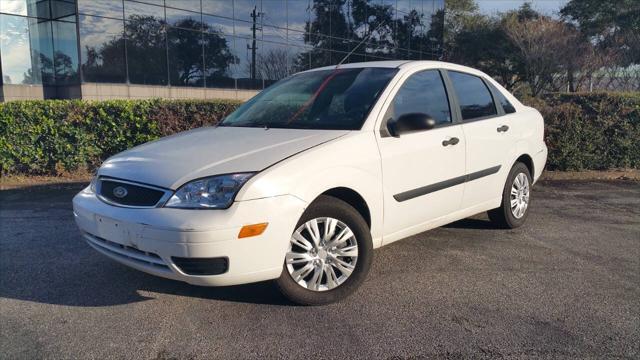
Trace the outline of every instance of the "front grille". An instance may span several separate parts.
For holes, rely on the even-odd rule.
[[[173,263],[184,273],[188,275],[218,275],[227,272],[228,268],[228,259],[224,257],[212,258],[192,258],[172,257]]]
[[[159,189],[152,188],[147,186],[137,185],[127,182],[109,179],[99,179],[99,195],[107,201],[118,205],[144,207],[151,207],[156,206],[166,193],[166,192]]]

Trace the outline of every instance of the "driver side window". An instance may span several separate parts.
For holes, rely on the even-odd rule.
[[[404,114],[411,113],[423,113],[430,116],[439,124],[451,122],[451,113],[447,95],[442,78],[439,71],[435,70],[428,70],[414,74],[406,80],[396,95],[393,102],[393,118],[397,119]]]

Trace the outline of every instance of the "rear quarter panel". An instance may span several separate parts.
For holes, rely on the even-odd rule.
[[[542,116],[539,111],[534,108],[525,106],[519,113],[518,120],[524,124],[520,128],[519,140],[516,145],[517,151],[512,163],[514,163],[520,155],[525,154],[529,155],[533,160],[535,173],[531,174],[535,181],[539,178],[543,171],[546,163],[547,152],[547,148],[544,141],[544,121]]]

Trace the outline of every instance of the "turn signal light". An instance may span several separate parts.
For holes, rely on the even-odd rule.
[[[256,236],[260,235],[264,232],[267,227],[268,223],[260,223],[258,224],[246,225],[242,227],[238,235],[238,238],[243,238]]]

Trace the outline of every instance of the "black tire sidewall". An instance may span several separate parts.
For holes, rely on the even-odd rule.
[[[532,187],[532,179],[529,170],[525,164],[518,162],[512,168],[507,179],[503,192],[503,201],[502,210],[504,213],[504,218],[509,228],[516,228],[523,225],[528,217],[530,210],[532,199],[531,193]],[[516,177],[519,173],[524,173],[529,182],[529,202],[524,215],[519,219],[514,216],[511,211],[511,201],[510,196],[513,183]]]
[[[276,281],[277,287],[286,297],[295,303],[303,305],[321,305],[338,301],[346,297],[355,291],[365,279],[372,263],[373,249],[369,227],[357,210],[345,202],[337,198],[323,195],[314,201],[309,208],[305,211],[296,225],[296,229],[309,220],[321,217],[331,217],[339,220],[346,224],[354,233],[358,247],[358,257],[355,269],[346,281],[334,289],[325,291],[314,291],[306,289],[296,283],[290,275],[284,263],[282,273]]]

